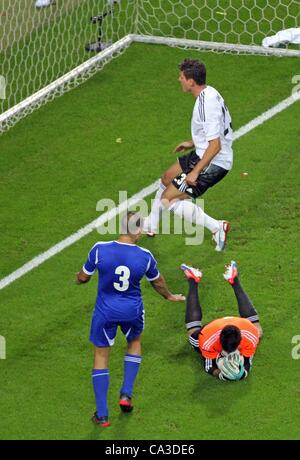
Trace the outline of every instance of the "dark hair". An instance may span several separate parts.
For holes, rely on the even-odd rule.
[[[233,325],[228,325],[223,328],[220,335],[220,340],[223,350],[229,353],[235,351],[238,347],[241,341],[241,332],[239,328]]]
[[[122,218],[121,227],[121,234],[125,234],[132,235],[136,234],[138,230],[140,230],[142,226],[142,218],[139,213],[138,213],[132,211],[128,211],[126,215]]]
[[[206,82],[206,69],[205,64],[200,61],[191,59],[185,59],[179,66],[179,68],[187,79],[192,79],[199,85],[204,85]]]

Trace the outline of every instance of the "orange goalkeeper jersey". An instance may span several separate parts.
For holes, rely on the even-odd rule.
[[[226,317],[215,320],[203,327],[199,335],[199,347],[202,354],[205,358],[211,359],[215,359],[218,357],[222,350],[220,339],[220,333],[225,326],[234,325],[240,329],[242,338],[238,349],[244,357],[250,357],[254,355],[259,341],[259,336],[257,328],[248,319],[242,318],[229,316],[231,317]]]

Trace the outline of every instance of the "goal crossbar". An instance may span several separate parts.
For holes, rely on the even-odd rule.
[[[68,83],[80,75],[85,73],[90,69],[105,61],[109,62],[115,53],[129,46],[133,40],[131,35],[127,35],[85,62],[43,88],[6,111],[0,115],[0,133],[9,119],[24,111],[33,105],[37,105],[42,100],[47,98],[52,93],[56,91],[59,87],[63,87]]]
[[[137,42],[149,44],[161,44],[171,46],[191,48],[207,50],[211,50],[225,52],[233,52],[249,54],[270,55],[281,57],[300,57],[300,50],[295,50],[283,48],[266,48],[261,46],[223,43],[217,42],[186,39],[175,38],[171,37],[155,36],[131,34],[132,42]]]
[[[84,74],[101,64],[109,62],[115,54],[129,47],[132,43],[159,44],[184,48],[210,50],[224,52],[235,52],[248,54],[271,55],[281,57],[300,57],[300,51],[296,50],[289,50],[277,48],[265,48],[260,46],[231,44],[185,39],[157,36],[153,36],[133,34],[128,34],[107,48],[48,85],[6,111],[0,115],[0,134],[9,129],[11,120],[18,116],[22,118],[22,113],[26,114],[29,109],[41,105],[48,100],[50,95],[54,93],[59,93],[59,89],[64,87],[79,76]]]

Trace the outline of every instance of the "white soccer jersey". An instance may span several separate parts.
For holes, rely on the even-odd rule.
[[[220,152],[215,156],[211,162],[227,170],[232,168],[233,157],[232,146],[233,135],[231,121],[231,117],[228,109],[225,104],[224,100],[217,90],[208,85],[200,94],[197,98],[194,106],[191,124],[192,139],[198,156],[202,158],[208,146],[208,141],[218,138],[220,138],[221,146]]]

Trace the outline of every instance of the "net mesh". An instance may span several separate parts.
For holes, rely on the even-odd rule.
[[[298,27],[300,26],[300,0],[201,0],[139,0],[138,29],[138,34],[172,37],[214,42],[250,45],[261,45],[263,38],[284,29]]]
[[[88,61],[89,65],[83,67],[80,72],[76,72],[48,93],[26,105],[23,109],[0,121],[0,132],[5,131],[20,119],[57,95],[62,94],[80,84],[100,69],[113,58],[119,55],[129,44],[111,49],[110,53],[104,54],[103,59],[90,60],[97,53],[85,50],[87,45],[98,45],[101,25],[101,41],[103,48],[118,41],[122,37],[126,36],[133,28],[135,2],[131,1],[77,0],[58,0],[47,7],[41,8],[36,8],[36,0],[0,0],[0,60],[1,64],[0,73],[0,105],[2,114],[39,91],[46,86],[62,77],[72,70]],[[91,17],[95,18],[92,23]]]
[[[80,84],[127,48],[133,40],[151,43],[165,43],[172,46],[197,47],[222,51],[244,52],[240,45],[261,45],[262,39],[283,29],[300,26],[300,0],[217,0],[40,0],[0,0],[0,118],[0,134],[15,124],[18,120],[58,95],[62,94]],[[50,4],[42,8],[37,8],[37,4]]]

